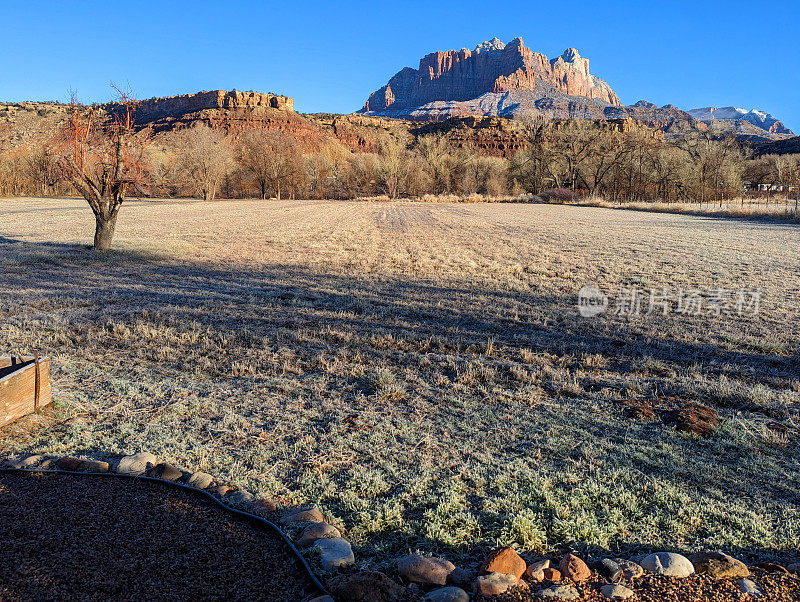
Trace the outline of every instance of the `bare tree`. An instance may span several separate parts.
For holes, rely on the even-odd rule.
[[[144,144],[130,145],[128,137],[133,131],[136,102],[118,89],[119,101],[109,114],[99,114],[94,108],[81,105],[73,95],[70,105],[70,117],[65,133],[66,149],[56,161],[61,174],[86,200],[94,213],[96,222],[94,248],[98,250],[110,250],[118,215],[128,188],[140,188],[144,180],[142,155]]]
[[[453,175],[462,167],[464,162],[453,149],[448,139],[440,133],[423,135],[417,139],[414,149],[423,160],[431,183],[432,193],[437,194],[449,192],[451,188]]]
[[[302,154],[296,139],[280,131],[269,131],[262,128],[246,130],[238,145],[236,157],[243,169],[257,185],[262,199],[268,198],[268,194],[273,191],[279,201],[281,197],[281,191],[292,185],[298,180],[303,169]]]
[[[180,139],[182,150],[180,158],[180,165],[183,176],[189,180],[190,187],[200,192],[204,200],[209,201],[214,200],[231,163],[232,156],[231,145],[228,137],[222,130],[203,124],[199,124],[182,132]]]

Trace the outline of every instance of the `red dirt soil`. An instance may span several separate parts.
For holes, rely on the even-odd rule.
[[[213,506],[200,496],[147,481],[46,474],[5,474],[0,476],[0,601],[113,599],[118,600],[198,600],[229,599],[297,601],[320,594],[283,541],[275,534],[258,528]]]

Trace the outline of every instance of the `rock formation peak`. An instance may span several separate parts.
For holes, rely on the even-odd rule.
[[[621,104],[618,97],[606,82],[589,73],[589,60],[580,56],[577,50],[571,48],[552,61],[545,56],[526,47],[522,38],[517,37],[506,45],[496,37],[479,45],[471,52],[467,49],[432,52],[420,60],[418,69],[404,68],[391,78],[388,83],[370,96],[361,111],[371,113],[410,111],[427,103],[438,101],[464,101],[476,99],[484,94],[540,90],[544,87],[569,96],[580,96],[617,106]]]
[[[497,51],[502,51],[506,46],[501,40],[495,37],[490,40],[484,42],[478,45],[474,50],[475,53]]]

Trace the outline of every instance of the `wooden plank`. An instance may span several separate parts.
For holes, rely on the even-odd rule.
[[[52,392],[50,384],[50,371],[49,358],[42,358],[38,364],[39,386],[38,405],[36,401],[37,367],[36,362],[23,365],[19,369],[0,378],[0,428],[8,423],[52,402]]]

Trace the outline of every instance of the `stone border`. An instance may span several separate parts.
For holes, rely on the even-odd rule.
[[[115,463],[69,456],[59,457],[36,455],[0,459],[0,468],[24,471],[61,471],[69,473],[114,473],[130,477],[145,477],[169,482],[213,496],[222,505],[235,512],[241,512],[267,523],[278,531],[302,559],[298,548],[312,550],[318,554],[318,565],[327,577],[329,587],[337,598],[346,600],[357,591],[361,595],[370,592],[399,597],[409,594],[434,602],[469,602],[470,593],[493,596],[516,590],[550,600],[575,600],[583,596],[576,586],[594,577],[600,577],[605,583],[598,588],[606,600],[625,600],[635,595],[635,580],[646,573],[684,579],[694,573],[704,573],[716,579],[735,578],[742,594],[757,598],[763,595],[761,588],[748,578],[751,572],[743,562],[721,551],[696,553],[688,558],[675,552],[658,552],[631,558],[601,558],[588,564],[572,552],[562,556],[558,562],[553,558],[546,558],[528,563],[511,547],[496,548],[486,558],[475,573],[458,568],[446,559],[412,554],[397,560],[397,569],[405,588],[382,573],[371,571],[340,572],[356,565],[353,550],[338,528],[327,522],[321,510],[314,507],[291,508],[280,519],[280,523],[291,530],[295,536],[293,547],[285,532],[262,516],[278,512],[278,506],[269,498],[258,499],[250,492],[216,480],[209,473],[184,471],[146,452],[120,457]],[[784,567],[773,563],[761,563],[752,566],[774,572],[793,573],[800,576],[800,561]],[[334,602],[328,594],[313,599],[308,602]]]

